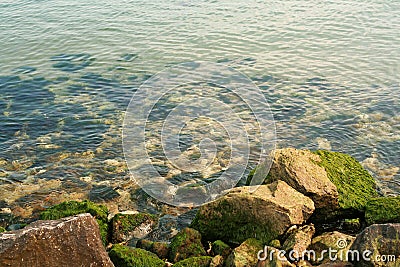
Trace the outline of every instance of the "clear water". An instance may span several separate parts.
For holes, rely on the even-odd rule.
[[[22,217],[61,200],[89,198],[96,201],[112,201],[115,209],[130,209],[139,207],[140,193],[136,194],[123,159],[121,140],[121,130],[124,113],[131,97],[140,85],[152,75],[173,64],[196,60],[218,62],[228,65],[249,76],[261,89],[267,98],[275,117],[279,147],[290,146],[309,149],[326,148],[351,154],[364,164],[380,183],[382,192],[388,194],[399,194],[400,190],[400,87],[400,2],[387,0],[338,1],[303,1],[289,0],[279,1],[243,0],[233,1],[201,0],[191,1],[137,0],[133,1],[71,0],[0,0],[0,203]],[[172,173],[170,167],[157,162],[160,171],[177,179],[187,174]]]

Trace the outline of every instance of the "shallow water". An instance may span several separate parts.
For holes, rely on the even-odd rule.
[[[351,154],[364,164],[381,184],[381,192],[388,194],[400,194],[400,105],[400,2],[387,0],[337,1],[254,1],[128,1],[67,1],[63,0],[17,1],[2,0],[0,4],[0,110],[0,201],[1,207],[9,207],[18,215],[26,215],[61,200],[90,198],[95,201],[103,200],[114,203],[114,209],[142,209],[149,200],[131,192],[134,185],[129,176],[122,153],[121,134],[124,113],[133,94],[148,78],[171,65],[189,61],[202,61],[219,62],[240,71],[252,79],[267,98],[275,119],[278,147],[291,146],[310,149],[324,148]],[[224,163],[218,162],[208,174],[177,172],[165,160],[159,147],[155,145],[148,150],[160,173],[178,183],[193,179],[214,179],[223,169]],[[195,131],[198,127],[193,125],[180,139],[182,151],[193,151],[193,146],[208,132]],[[154,124],[149,124],[149,131],[158,127],[157,118],[170,108],[167,99],[152,116]],[[253,168],[257,161],[251,157],[248,169]],[[222,162],[225,158],[222,146]]]

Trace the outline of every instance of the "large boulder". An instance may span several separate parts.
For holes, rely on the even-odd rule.
[[[268,185],[264,185],[252,187],[240,187],[232,189],[225,196],[207,204],[202,206],[199,210],[191,226],[199,231],[206,240],[221,240],[225,242],[239,244],[250,237],[254,237],[267,244],[272,240],[285,233],[290,225],[304,223],[314,211],[314,204],[312,200],[297,191],[282,181],[277,181]]]
[[[364,229],[356,238],[350,249],[359,252],[359,258],[350,258],[349,260],[353,262],[355,266],[364,267],[383,266],[394,267],[400,266],[400,223],[395,224],[374,224]],[[364,257],[362,253],[366,253]]]
[[[40,214],[40,219],[45,220],[54,220],[84,213],[89,213],[96,219],[99,226],[101,237],[104,245],[106,245],[108,241],[108,210],[106,206],[96,204],[90,201],[85,200],[83,201],[67,201],[53,206],[47,209]]]
[[[382,197],[380,198],[374,198],[368,201],[366,208],[365,215],[366,221],[369,225],[374,224],[379,224],[391,222],[392,223],[400,223],[400,197]]]
[[[239,246],[233,250],[229,256],[227,258],[225,264],[226,267],[241,267],[254,266],[257,264],[258,260],[257,256],[259,251],[263,251],[263,246],[261,242],[259,240],[252,238],[245,240],[240,246]]]
[[[283,180],[298,191],[311,198],[314,202],[316,208],[323,208],[332,210],[337,208],[338,204],[338,192],[336,186],[331,182],[325,169],[316,163],[321,162],[321,160],[319,156],[307,150],[299,150],[292,148],[288,148],[284,149],[279,149],[275,150],[273,163],[270,170],[268,177],[264,182],[269,183],[278,180]]]
[[[64,218],[59,220],[45,221],[37,221],[20,230],[11,231],[0,234],[0,266],[25,266],[29,267],[34,266],[75,266],[114,266],[110,260],[101,241],[99,229],[97,222],[90,214],[80,214],[80,215]]]
[[[313,218],[314,222],[325,221],[330,221],[334,218],[343,218],[348,217],[361,216],[369,199],[377,197],[376,184],[374,179],[361,165],[357,160],[350,156],[342,153],[320,150],[313,152],[306,150],[299,150],[292,148],[280,149],[275,151],[274,159],[269,173],[265,178],[264,183],[268,183],[281,179],[300,192],[309,197],[314,201],[316,208]],[[257,172],[257,168],[251,174],[249,178]]]

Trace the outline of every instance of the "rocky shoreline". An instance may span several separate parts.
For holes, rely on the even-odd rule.
[[[200,207],[190,225],[177,232],[174,225],[163,223],[157,215],[137,212],[123,212],[111,217],[107,208],[89,201],[71,201],[60,203],[42,212],[39,220],[19,229],[0,228],[0,266],[172,266],[227,267],[268,266],[400,266],[400,197],[384,197],[379,195],[373,177],[351,156],[337,152],[300,150],[288,148],[276,150],[271,169],[261,186],[244,186],[231,189],[224,197]],[[169,240],[161,240],[156,236],[159,230],[170,230]],[[257,173],[256,169],[249,174],[248,184]]]

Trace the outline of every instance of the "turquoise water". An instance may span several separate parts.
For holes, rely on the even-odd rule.
[[[222,63],[240,71],[249,77],[259,86],[269,103],[275,119],[278,147],[291,146],[310,149],[324,148],[351,154],[364,164],[380,183],[381,191],[386,194],[398,194],[400,190],[400,106],[400,2],[387,0],[337,1],[241,1],[108,1],[38,0],[34,1],[0,0],[0,17],[0,205],[24,216],[60,200],[89,198],[96,201],[112,201],[116,210],[138,208],[140,195],[132,191],[135,187],[129,176],[122,153],[121,134],[124,113],[131,97],[141,84],[154,74],[174,64],[198,60]],[[160,172],[180,181],[190,177],[210,178],[214,174],[176,173],[169,164],[164,164],[159,150],[155,149],[151,153]],[[188,135],[181,142],[189,148],[195,140]],[[256,161],[250,161],[249,168],[254,167]],[[215,176],[222,169],[215,168]]]

